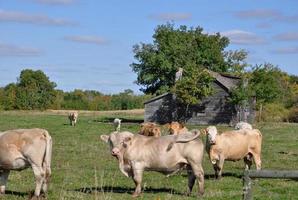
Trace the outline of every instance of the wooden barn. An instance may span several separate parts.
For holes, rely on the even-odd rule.
[[[144,103],[145,105],[145,113],[144,120],[147,122],[154,122],[162,124],[167,123],[173,121],[178,121],[196,125],[203,124],[229,124],[231,125],[236,123],[239,121],[246,121],[252,123],[254,119],[255,112],[254,111],[254,102],[252,101],[244,108],[237,109],[237,112],[235,106],[228,102],[228,98],[230,94],[231,89],[235,87],[241,80],[240,78],[214,72],[209,72],[214,78],[213,86],[214,92],[211,96],[202,99],[201,103],[196,105],[190,106],[188,108],[184,105],[178,103],[174,95],[170,93],[166,93],[162,95],[153,98]]]

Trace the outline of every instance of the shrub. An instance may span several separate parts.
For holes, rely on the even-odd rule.
[[[293,107],[290,109],[288,118],[289,122],[293,122],[298,123],[298,107],[296,106],[297,107]]]
[[[288,121],[289,110],[286,109],[282,104],[276,103],[268,103],[270,104],[265,104],[261,115],[261,121],[268,122],[279,122]],[[259,119],[259,116],[257,116],[257,119]]]

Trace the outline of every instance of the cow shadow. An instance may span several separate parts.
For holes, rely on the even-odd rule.
[[[7,190],[5,190],[5,195],[10,195],[14,196],[23,197],[30,195],[30,192],[22,192]]]
[[[107,192],[123,194],[121,193],[127,193],[131,194],[134,192],[135,188],[127,187],[109,186],[104,186],[102,187],[87,187],[76,189],[74,191],[83,193],[88,194],[90,194],[96,192],[107,193]],[[182,195],[184,196],[186,194],[177,191],[173,189],[169,188],[161,187],[163,188],[157,188],[147,187],[141,192],[146,193],[169,193],[177,195]]]
[[[222,177],[234,177],[240,179],[242,179],[243,175],[244,174],[240,174],[229,172],[224,172],[223,174],[222,172]],[[211,179],[215,179],[215,174],[205,174],[204,178],[208,180]]]

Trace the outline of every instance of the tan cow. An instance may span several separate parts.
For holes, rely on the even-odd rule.
[[[161,136],[161,132],[159,126],[158,128],[157,124],[150,122],[145,122],[145,123],[140,124],[141,128],[139,132],[140,135],[149,136],[159,137]]]
[[[51,172],[51,167],[52,141],[51,137],[47,131],[43,129],[34,129],[22,129],[10,130],[0,133],[0,193],[5,194],[5,188],[10,171],[11,170],[17,170],[19,171],[29,167],[31,167],[35,176],[36,185],[34,194],[35,198],[39,197],[42,192],[46,193]]]
[[[77,122],[78,116],[78,112],[77,111],[73,111],[69,113],[68,117],[70,121],[70,125],[73,126],[75,126]]]
[[[176,135],[188,132],[188,129],[184,126],[185,125],[178,122],[171,122],[169,125],[169,131],[171,135]]]
[[[256,165],[257,170],[261,169],[261,153],[262,135],[260,131],[256,129],[251,130],[247,129],[236,130],[223,132],[222,134],[217,134],[217,130],[215,126],[209,126],[206,130],[207,135],[206,144],[206,149],[210,159],[215,171],[215,178],[221,178],[223,166],[225,160],[232,161],[237,161],[241,159],[244,159],[246,169],[250,169],[252,162],[252,157]]]
[[[196,177],[198,180],[198,191],[201,196],[204,192],[204,172],[202,167],[202,163],[204,147],[202,141],[198,138],[200,134],[198,130],[194,133],[189,133],[178,135],[170,135],[158,137],[148,137],[141,135],[128,132],[114,132],[109,135],[101,135],[101,139],[110,145],[111,154],[118,159],[120,171],[128,177],[132,177],[136,186],[133,197],[139,196],[141,192],[141,184],[144,171],[156,171],[165,174],[170,174],[178,172],[181,169],[188,169],[188,194],[191,193]]]

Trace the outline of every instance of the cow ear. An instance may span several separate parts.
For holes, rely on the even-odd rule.
[[[107,143],[109,138],[109,136],[107,135],[102,135],[101,134],[100,139]]]
[[[207,129],[202,129],[201,132],[203,135],[207,135]]]

